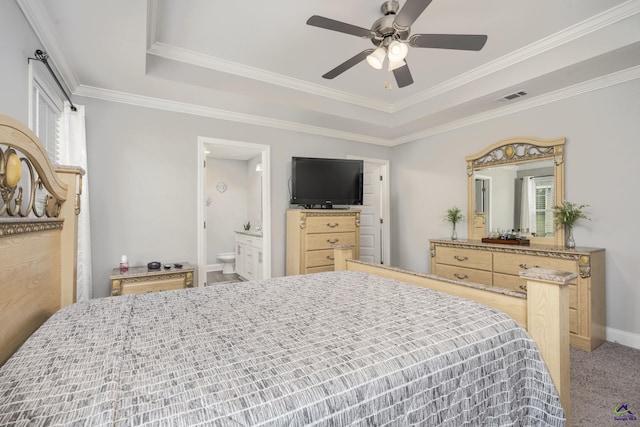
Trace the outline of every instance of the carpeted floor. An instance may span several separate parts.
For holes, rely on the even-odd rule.
[[[571,415],[571,426],[606,427],[610,426],[621,427],[640,427],[640,350],[610,342],[606,342],[591,353],[571,348],[571,396],[572,408]]]

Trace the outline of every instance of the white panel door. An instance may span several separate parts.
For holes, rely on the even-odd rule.
[[[363,205],[354,207],[361,209],[360,235],[360,260],[367,262],[380,264],[382,263],[381,220],[381,164],[364,161],[364,168],[363,195]]]

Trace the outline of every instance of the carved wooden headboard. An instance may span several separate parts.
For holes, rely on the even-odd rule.
[[[54,167],[37,137],[28,127],[11,117],[0,115],[0,345],[0,366],[4,363],[35,330],[52,314],[62,306],[75,302],[75,286],[77,239],[77,215],[79,211],[79,189],[81,185],[82,169],[70,167]]]

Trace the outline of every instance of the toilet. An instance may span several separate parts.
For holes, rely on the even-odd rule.
[[[230,274],[235,273],[235,252],[229,252],[227,253],[219,253],[217,257],[223,264],[223,268],[222,273],[225,274]]]

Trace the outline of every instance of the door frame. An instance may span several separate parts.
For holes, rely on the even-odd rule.
[[[391,260],[390,253],[391,244],[390,237],[391,220],[390,211],[390,176],[389,172],[390,162],[389,160],[365,157],[354,155],[347,155],[348,159],[362,160],[365,162],[374,163],[380,166],[380,173],[382,177],[382,182],[380,198],[380,216],[383,220],[381,234],[381,239],[382,265],[390,265]]]
[[[493,183],[492,181],[492,177],[480,174],[474,174],[474,202],[475,200],[475,180],[480,179],[488,182],[488,197],[487,195],[488,213],[485,217],[485,233],[490,233],[493,228],[492,223],[493,201],[492,193],[493,193],[492,187]],[[475,205],[474,210],[475,212]]]
[[[198,205],[196,226],[197,230],[198,276],[198,287],[206,285],[207,264],[206,231],[205,227],[206,209],[206,155],[205,151],[208,146],[217,146],[229,148],[238,148],[254,150],[261,155],[262,171],[261,189],[262,205],[262,233],[263,275],[265,279],[271,277],[271,211],[270,186],[271,181],[270,154],[270,146],[261,144],[199,136],[198,140],[197,165],[197,201]]]

